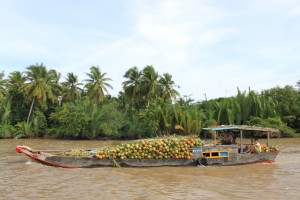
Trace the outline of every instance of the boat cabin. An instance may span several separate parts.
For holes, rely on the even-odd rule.
[[[202,150],[202,155],[209,159],[211,163],[215,161],[217,163],[222,163],[221,160],[224,161],[224,158],[233,159],[233,158],[242,159],[246,158],[251,160],[251,155],[245,155],[245,147],[250,144],[244,144],[243,137],[246,131],[255,132],[259,132],[267,134],[267,141],[266,148],[269,148],[270,144],[270,135],[275,132],[279,132],[279,130],[271,128],[259,127],[255,126],[237,125],[222,125],[222,126],[203,128],[204,131],[210,131],[214,138],[214,143],[203,143]],[[217,136],[221,136],[221,139],[217,141]],[[237,140],[237,135],[239,135],[239,140]],[[252,157],[258,157],[253,155]],[[250,140],[253,141],[253,139]]]

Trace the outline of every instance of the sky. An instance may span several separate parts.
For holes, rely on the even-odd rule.
[[[300,79],[300,0],[153,0],[36,0],[0,0],[0,72],[4,72],[6,76],[15,71],[25,72],[28,66],[38,63],[42,63],[49,69],[54,69],[62,74],[61,81],[65,81],[66,74],[72,72],[83,82],[91,66],[99,66],[102,72],[112,79],[110,83],[114,88],[108,92],[113,96],[117,96],[122,89],[123,76],[128,69],[135,66],[141,70],[148,65],[152,65],[160,75],[170,73],[182,97],[188,97],[198,101],[214,98],[236,96],[238,87],[241,91],[253,90],[258,92],[278,86],[283,87],[287,85],[295,86]]]

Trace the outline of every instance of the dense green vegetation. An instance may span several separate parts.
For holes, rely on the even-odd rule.
[[[61,74],[55,70],[49,70],[42,64],[30,65],[24,72],[17,71],[11,72],[5,79],[5,72],[0,72],[0,138],[29,137],[46,137],[79,139],[114,138],[123,138],[130,139],[152,137],[176,133],[181,134],[199,134],[203,127],[214,125],[229,124],[245,124],[278,128],[281,132],[275,136],[282,137],[288,137],[299,136],[300,124],[300,81],[297,82],[295,87],[288,85],[282,88],[277,86],[258,93],[249,89],[248,91],[240,91],[237,87],[237,95],[232,97],[214,99],[197,102],[189,98],[181,97],[177,90],[178,86],[174,82],[171,75],[167,73],[160,76],[153,66],[147,66],[140,70],[134,66],[124,73],[123,90],[119,92],[118,97],[113,97],[108,93],[108,89],[112,89],[111,80],[98,66],[92,66],[87,74],[88,79],[80,83],[78,76],[71,72],[61,82]],[[62,100],[58,102],[59,96]]]

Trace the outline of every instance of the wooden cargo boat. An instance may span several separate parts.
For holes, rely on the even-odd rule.
[[[224,131],[231,130],[236,132],[240,132],[240,144],[225,144],[227,145],[208,143],[204,144],[200,147],[191,148],[192,155],[189,159],[181,158],[174,158],[150,159],[146,158],[138,159],[132,159],[128,158],[124,159],[116,158],[112,159],[108,158],[103,159],[99,159],[91,152],[90,156],[81,157],[50,154],[48,152],[36,150],[26,146],[17,146],[15,150],[19,153],[23,153],[33,160],[46,165],[67,168],[84,168],[107,167],[117,166],[126,167],[151,167],[174,166],[204,166],[217,165],[221,166],[232,165],[238,165],[254,163],[261,163],[274,162],[279,150],[263,152],[256,154],[254,153],[246,154],[241,151],[243,148],[243,131],[258,131],[267,133],[268,142],[266,146],[269,146],[269,140],[270,134],[277,131],[276,129],[244,126],[219,126],[221,127],[204,128],[205,131]]]

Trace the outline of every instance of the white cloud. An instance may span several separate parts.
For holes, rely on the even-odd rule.
[[[211,25],[217,20],[224,20],[228,14],[221,10],[202,2],[196,1],[160,1],[154,6],[158,8],[154,13],[149,7],[140,4],[134,9],[139,11],[137,15],[137,35],[143,39],[151,42],[155,44],[162,44],[170,46],[182,46],[191,45],[200,42],[202,46],[218,41],[224,34],[232,32],[234,30],[229,27],[222,28],[220,27],[216,28]]]
[[[294,1],[290,4],[285,1],[274,0],[270,5],[269,1],[254,1],[250,3],[240,2],[233,2],[234,6],[213,1],[191,0],[186,1],[178,0],[163,0],[143,1],[137,0],[121,4],[116,10],[111,10],[112,16],[91,13],[87,14],[72,12],[65,17],[61,7],[59,15],[62,21],[58,22],[45,14],[55,14],[50,11],[44,13],[43,17],[37,16],[33,10],[27,10],[32,16],[28,17],[15,7],[7,12],[10,20],[4,20],[4,16],[0,13],[3,30],[0,49],[0,56],[10,59],[12,63],[19,59],[27,62],[32,59],[33,63],[25,63],[23,70],[28,65],[43,61],[45,65],[55,68],[65,76],[69,72],[73,72],[78,75],[80,80],[85,79],[85,73],[89,71],[90,66],[97,65],[113,79],[112,83],[114,90],[110,93],[116,96],[121,88],[124,73],[131,67],[136,66],[141,69],[147,65],[153,65],[160,74],[167,72],[171,74],[176,84],[181,86],[180,91],[182,95],[193,94],[192,98],[203,99],[206,92],[208,98],[214,98],[225,95],[230,96],[236,94],[236,86],[245,91],[249,87],[255,90],[265,89],[280,84],[293,82],[299,71],[296,67],[299,62],[299,42],[298,35],[299,29],[295,23],[285,24],[291,19],[296,21],[299,11],[299,3]],[[123,13],[124,18],[119,21],[114,18],[118,13]],[[85,9],[97,6],[85,4]],[[77,20],[83,16],[84,20],[77,24]],[[105,5],[109,8],[117,8],[112,5]],[[55,2],[50,5],[55,8]]]
[[[153,65],[158,70],[160,74],[167,72],[173,74],[173,78],[175,78],[174,74],[187,69],[192,61],[200,56],[194,52],[204,51],[205,46],[218,42],[225,38],[225,36],[234,32],[232,28],[214,28],[210,26],[210,23],[201,18],[197,17],[197,12],[205,11],[207,18],[211,20],[220,19],[220,11],[206,5],[204,7],[198,6],[193,8],[193,4],[188,4],[182,1],[163,1],[163,4],[159,3],[155,5],[157,8],[156,12],[151,12],[148,5],[140,4],[133,10],[139,10],[138,17],[134,34],[129,38],[120,38],[110,45],[105,47],[101,47],[88,57],[76,62],[78,70],[82,66],[90,66],[94,63],[101,63],[99,65],[109,69],[105,71],[110,71],[115,84],[115,89],[121,85],[122,80],[121,78],[130,67],[137,66],[141,69],[147,65]],[[118,68],[118,72],[116,72],[115,68]],[[117,74],[117,76],[112,75]]]
[[[267,0],[257,0],[255,1],[251,1],[251,4],[249,4],[249,7],[252,12],[255,11],[263,12],[269,14],[273,14],[290,16],[292,17],[299,16],[300,14],[300,1],[298,0],[287,0],[289,1],[281,0],[272,0],[272,2],[271,2]],[[254,10],[251,9],[254,8]]]
[[[124,72],[135,65],[141,69],[147,65],[153,65],[158,70],[160,74],[167,72],[173,75],[175,82],[182,87],[180,90],[183,95],[193,94],[195,99],[203,98],[202,93],[205,92],[209,98],[215,98],[219,96],[230,96],[236,94],[236,87],[246,91],[249,87],[255,90],[270,84],[264,85],[265,82],[270,83],[276,76],[275,70],[271,71],[269,66],[259,69],[258,66],[245,63],[242,59],[238,60],[225,61],[221,59],[223,63],[217,61],[206,65],[201,62],[212,56],[206,50],[206,48],[232,37],[232,35],[238,34],[235,27],[231,25],[215,26],[213,24],[222,22],[225,18],[231,16],[226,12],[221,10],[206,3],[188,3],[181,1],[163,1],[153,5],[143,4],[139,0],[134,10],[137,17],[135,32],[128,38],[120,38],[108,46],[102,46],[91,55],[81,60],[75,62],[75,66],[82,71],[87,72],[87,67],[83,70],[82,66],[89,66],[97,64],[110,75],[114,82],[114,93],[116,94],[121,88]],[[274,49],[265,47],[254,51],[256,54],[271,59],[278,56],[279,52]],[[155,11],[152,10],[153,6]]]

